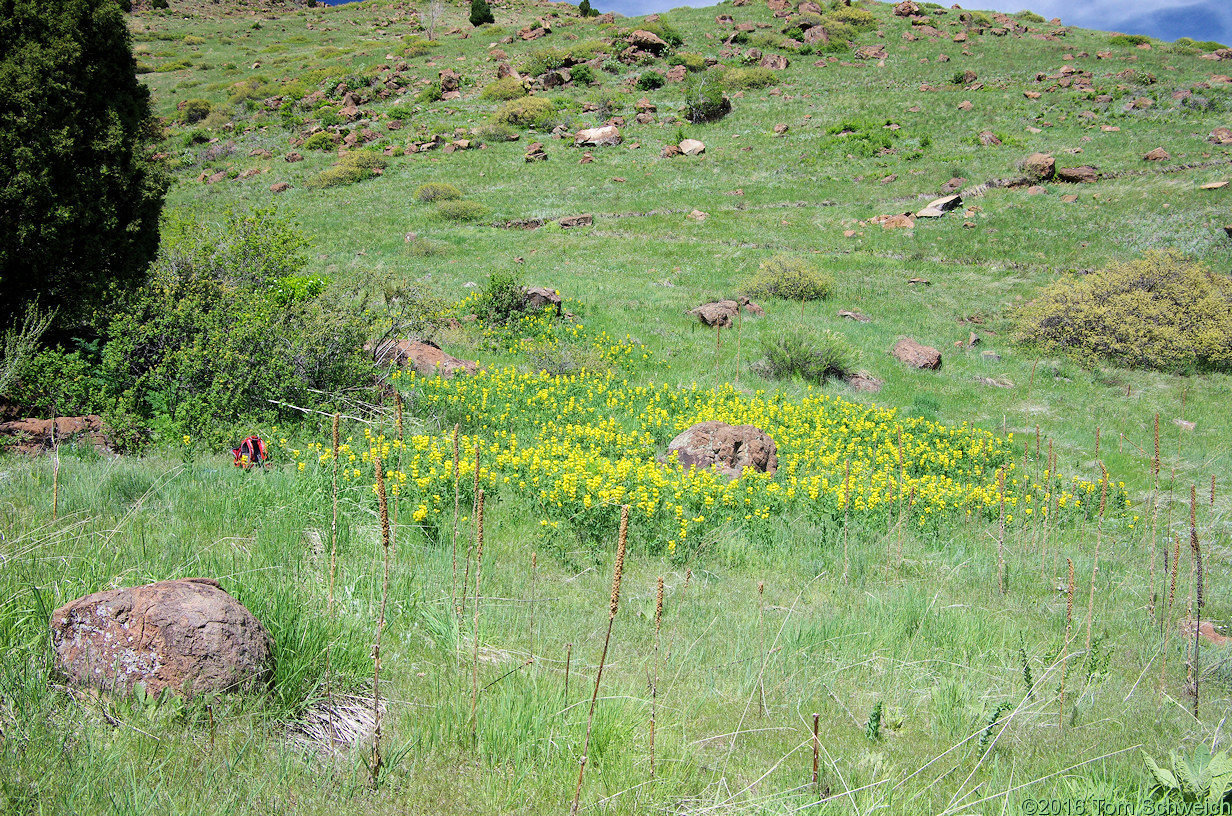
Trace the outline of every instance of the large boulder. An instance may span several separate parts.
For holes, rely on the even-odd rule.
[[[100,592],[69,602],[52,613],[50,623],[55,669],[73,685],[129,694],[139,683],[153,696],[167,689],[184,696],[206,692],[225,692],[267,688],[273,682],[275,662],[272,639],[263,625],[212,578],[188,578]]]
[[[678,146],[681,153],[687,156],[695,156],[705,152],[706,149],[705,144],[698,140],[688,138],[681,141]]]
[[[613,125],[609,125],[600,127],[584,129],[577,132],[574,138],[575,146],[615,146],[621,144],[622,137],[617,127]]]
[[[1069,167],[1057,168],[1056,173],[1056,177],[1061,181],[1069,183],[1093,183],[1097,181],[1098,177],[1098,172],[1097,168],[1087,165],[1076,167]]]
[[[714,467],[718,472],[730,478],[739,478],[746,467],[773,475],[777,467],[777,448],[772,438],[753,425],[732,426],[719,421],[705,421],[692,426],[675,437],[668,445],[668,452],[677,454],[679,464],[686,469]]]
[[[417,373],[423,376],[439,375],[448,378],[458,371],[470,374],[476,373],[479,365],[474,361],[457,358],[446,353],[434,344],[426,341],[412,339],[394,340],[390,339],[382,342],[373,349],[374,361],[380,366],[410,367]]]
[[[658,54],[667,49],[669,44],[654,33],[644,30],[639,29],[632,32],[628,35],[627,39],[631,46],[651,53]]]
[[[35,454],[50,450],[56,445],[63,444],[76,439],[87,440],[99,453],[110,453],[110,447],[101,418],[97,414],[74,417],[58,417],[53,420],[29,418],[0,422],[0,437],[9,437],[12,441],[11,448],[20,453]],[[6,439],[0,447],[8,445]]]
[[[1053,157],[1047,154],[1039,153],[1033,153],[1024,160],[1023,168],[1029,180],[1034,181],[1044,181],[1052,178],[1055,171],[1055,161]]]
[[[923,345],[909,338],[903,338],[897,342],[892,351],[894,357],[912,368],[938,370],[942,367],[942,361],[941,354],[937,349]]]

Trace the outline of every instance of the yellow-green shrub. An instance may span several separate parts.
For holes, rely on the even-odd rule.
[[[1069,277],[1051,284],[1017,313],[1015,333],[1017,341],[1065,353],[1088,365],[1105,360],[1128,366],[1180,372],[1199,370],[1232,371],[1232,278],[1216,274],[1174,252],[1151,252],[1138,260],[1117,264],[1083,277]]]
[[[521,80],[511,76],[496,80],[485,87],[481,94],[482,98],[491,100],[504,101],[516,99],[526,96],[526,90]]]
[[[501,105],[492,117],[495,123],[519,127],[543,129],[549,128],[553,125],[555,109],[553,104],[550,100],[538,97],[526,97],[520,99],[508,101]]]
[[[429,182],[420,186],[414,193],[414,197],[417,201],[422,202],[457,200],[463,198],[460,190],[454,186],[446,183],[436,182]]]
[[[777,254],[761,263],[755,276],[744,285],[743,291],[750,296],[771,297],[800,301],[824,299],[829,298],[834,292],[836,284],[833,275],[820,271],[803,260],[792,256]]]

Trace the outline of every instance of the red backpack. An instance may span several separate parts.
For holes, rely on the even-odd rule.
[[[255,466],[264,467],[268,455],[264,441],[257,435],[246,437],[238,447],[231,449],[235,460],[232,465],[246,469]]]

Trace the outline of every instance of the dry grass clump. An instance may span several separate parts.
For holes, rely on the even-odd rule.
[[[1216,274],[1174,252],[1150,252],[1138,260],[1117,264],[1084,277],[1063,279],[1045,288],[1038,297],[1018,311],[1015,334],[1018,341],[1050,351],[1061,351],[1090,366],[1101,360],[1132,367],[1182,373],[1232,370],[1232,278]]]
[[[422,185],[415,190],[414,197],[416,201],[427,203],[438,201],[458,200],[462,198],[462,192],[456,187],[447,183],[435,182],[430,182]]]

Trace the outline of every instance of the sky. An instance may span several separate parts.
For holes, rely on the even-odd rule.
[[[1059,17],[1063,24],[1129,34],[1143,34],[1169,41],[1186,36],[1198,41],[1214,41],[1232,46],[1232,0],[959,0],[965,8],[1002,11],[1008,13],[1029,10],[1048,18]],[[602,12],[612,11],[631,16],[660,12],[683,5],[698,7],[712,5],[704,0],[686,3],[675,0],[592,0],[592,6]]]

